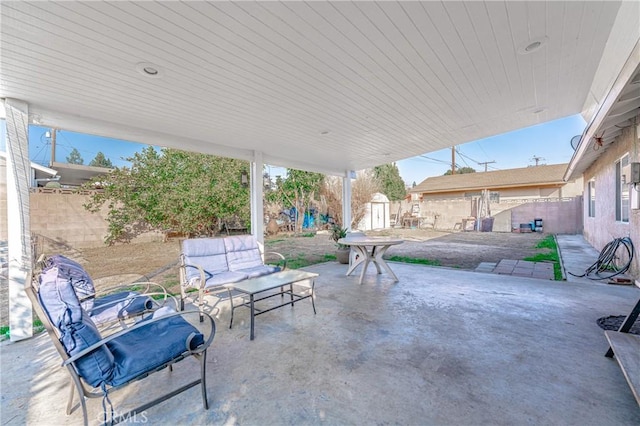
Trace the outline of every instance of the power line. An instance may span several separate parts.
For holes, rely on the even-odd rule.
[[[427,159],[438,163],[442,163],[445,164],[450,165],[450,162],[448,161],[438,159],[426,156],[427,155],[420,155],[419,157]]]

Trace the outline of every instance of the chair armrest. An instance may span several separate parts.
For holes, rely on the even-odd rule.
[[[63,362],[62,366],[66,366],[74,362],[101,347],[107,343],[121,336],[143,327],[145,327],[168,318],[193,314],[194,315],[198,315],[198,317],[203,319],[199,322],[203,322],[205,318],[209,320],[210,324],[210,331],[209,335],[203,344],[194,350],[191,350],[185,347],[186,351],[192,354],[198,354],[204,352],[209,346],[213,340],[216,330],[215,323],[212,317],[208,314],[197,311],[180,311],[149,320],[142,321],[131,327],[108,336],[67,359]]]
[[[285,257],[280,253],[278,252],[270,251],[268,252],[264,252],[265,260],[266,262],[267,256],[268,255],[274,255],[282,260],[283,263],[282,270],[285,270],[287,261]]]
[[[120,291],[128,290],[137,291],[143,294],[148,294],[150,290],[155,294],[163,294],[169,297],[169,294],[165,288],[165,287],[157,283],[149,281],[142,281],[138,282],[134,282],[126,284],[124,283],[96,291],[94,297],[98,297],[103,296]],[[139,289],[140,286],[143,289]],[[81,302],[85,299],[82,299]]]
[[[186,271],[187,268],[194,268],[198,269],[199,274],[200,285],[199,288],[204,289],[206,283],[205,272],[201,266],[197,264],[181,264],[180,268],[182,269],[181,278],[184,282],[180,282],[182,287],[194,287],[189,284]]]
[[[165,291],[166,292],[147,292],[139,294],[132,295],[128,295],[125,297],[117,299],[101,304],[100,307],[102,308],[116,305],[122,302],[128,301],[140,298],[147,298],[151,299],[154,304],[154,308],[148,310],[154,310],[165,305],[167,302],[169,300],[173,302],[176,310],[179,310],[178,306],[179,306],[177,299],[173,295],[169,294]],[[90,315],[94,308],[87,310]],[[159,296],[162,298],[156,299],[152,296]]]

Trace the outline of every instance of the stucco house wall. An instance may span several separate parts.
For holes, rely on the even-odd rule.
[[[584,172],[584,238],[599,251],[614,238],[629,236],[635,246],[635,257],[632,265],[631,274],[637,279],[640,275],[640,212],[637,199],[638,195],[632,196],[631,203],[635,202],[631,209],[628,223],[616,221],[616,168],[615,163],[628,152],[630,162],[640,162],[640,141],[636,135],[634,125],[625,129],[611,146]],[[589,217],[588,181],[595,180],[595,217]],[[640,114],[636,119],[636,123],[640,122]]]

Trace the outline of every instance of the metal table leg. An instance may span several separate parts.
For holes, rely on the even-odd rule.
[[[250,293],[250,312],[251,316],[250,333],[250,340],[254,340],[254,330],[255,316],[254,295]]]

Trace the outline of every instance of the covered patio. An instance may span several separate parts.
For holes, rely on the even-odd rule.
[[[249,341],[248,313],[238,311],[234,329],[228,329],[228,304],[222,304],[217,312],[218,331],[207,364],[210,410],[203,410],[197,387],[139,414],[150,424],[516,424],[637,425],[640,421],[640,411],[615,360],[603,357],[608,346],[596,318],[627,312],[637,300],[637,289],[581,280],[558,282],[393,263],[393,267],[401,282],[395,284],[388,276],[369,273],[363,285],[357,283],[358,277],[345,277],[346,266],[328,262],[305,269],[321,274],[316,283],[317,316],[305,302],[258,317],[255,341]],[[2,346],[3,424],[78,424],[83,416],[77,411],[67,418],[64,413],[69,378],[45,333],[30,340]],[[131,408],[187,381],[197,367],[196,363],[178,363],[173,372],[163,371],[110,396],[116,408]],[[100,400],[89,401],[89,419],[102,419]],[[590,257],[569,260],[575,268],[589,261]]]
[[[30,274],[28,170],[28,123],[243,159],[251,162],[252,230],[260,240],[263,234],[262,186],[260,177],[264,163],[342,176],[345,223],[350,222],[350,184],[354,171],[578,113],[590,124],[597,113],[605,114],[640,64],[640,31],[637,2],[577,2],[73,2],[3,2],[0,7],[2,18],[2,75],[0,87],[8,133],[9,246],[12,344],[2,345],[2,424],[77,424],[80,418],[63,414],[68,381],[47,335],[31,338],[31,308],[23,290]],[[606,340],[594,321],[601,316],[627,313],[637,299],[637,289],[592,283],[554,282],[398,264],[392,266],[400,281],[397,285],[384,275],[357,284],[357,277],[345,278],[346,267],[330,263],[307,268],[320,274],[316,284],[318,315],[303,303],[258,318],[256,341],[249,342],[247,320],[227,330],[228,311],[219,311],[218,332],[207,363],[211,409],[204,411],[195,390],[150,409],[139,422],[186,424],[291,424],[312,423],[349,424],[640,424],[640,411],[615,361],[605,358]],[[129,408],[158,388],[178,385],[187,362],[110,396],[116,407]],[[101,404],[92,400],[90,418],[102,419]],[[588,146],[591,135],[584,134],[581,143]]]

